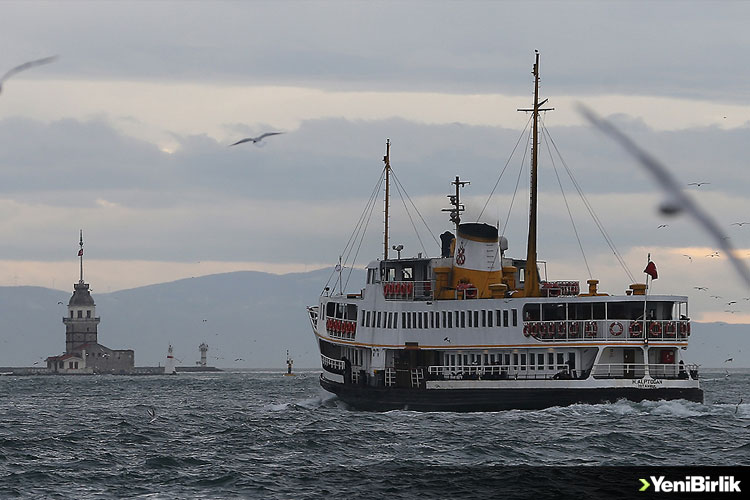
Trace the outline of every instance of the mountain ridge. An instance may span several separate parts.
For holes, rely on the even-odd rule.
[[[114,349],[134,349],[137,367],[163,364],[169,343],[173,344],[176,358],[184,365],[193,365],[199,356],[198,345],[205,341],[209,346],[208,359],[210,364],[221,367],[255,368],[284,367],[288,348],[298,367],[319,367],[319,357],[305,307],[314,304],[333,272],[331,268],[276,275],[259,271],[240,271],[193,277],[105,293],[92,292],[101,321],[98,331],[99,343]],[[0,286],[0,366],[41,366],[47,356],[59,354],[64,350],[65,328],[62,322],[71,293],[37,286]],[[741,352],[750,353],[749,325],[693,322],[693,333],[686,359],[706,367],[731,368],[750,367],[750,361]],[[350,283],[364,284],[364,270],[353,270]]]

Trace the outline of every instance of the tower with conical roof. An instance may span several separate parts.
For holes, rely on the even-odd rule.
[[[95,304],[90,292],[89,284],[84,282],[83,265],[83,259],[84,255],[82,233],[81,229],[79,242],[80,248],[78,254],[80,261],[80,278],[78,283],[74,284],[74,291],[68,303],[68,316],[62,319],[66,327],[66,353],[71,353],[81,346],[91,343],[97,344],[97,329],[100,319],[95,313]]]

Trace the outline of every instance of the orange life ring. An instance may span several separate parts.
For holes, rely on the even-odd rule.
[[[641,336],[643,330],[642,323],[637,321],[634,321],[630,323],[629,330],[629,334],[631,338],[637,338]]]
[[[679,335],[681,338],[685,338],[690,335],[690,324],[687,320],[678,324],[679,329],[678,331]]]
[[[572,338],[578,338],[579,336],[579,323],[576,321],[571,321],[568,326],[569,336]]]
[[[529,324],[527,323],[525,324],[524,325],[523,332],[524,336],[529,337],[531,328]]]
[[[584,327],[585,335],[588,337],[596,337],[597,335],[598,330],[598,326],[596,322],[594,321],[589,321],[587,322],[586,322]]]
[[[545,322],[541,322],[539,323],[538,324],[538,332],[540,337],[544,339],[549,338],[549,328],[547,323]]]
[[[622,334],[624,330],[622,323],[618,322],[612,322],[609,328],[610,335],[614,336],[618,336]]]
[[[406,287],[407,291],[407,295],[411,295],[413,290],[413,283],[407,283]]]
[[[676,333],[676,325],[674,321],[671,321],[666,323],[664,330],[664,335],[667,337],[675,337]]]
[[[661,325],[660,323],[656,322],[652,322],[649,328],[649,336],[652,338],[656,338],[661,337],[662,330]]]
[[[539,331],[539,324],[537,323],[531,323],[530,328],[530,334],[535,337],[536,337]]]
[[[555,333],[558,338],[564,338],[567,332],[566,325],[567,324],[563,321],[556,323],[555,328]]]

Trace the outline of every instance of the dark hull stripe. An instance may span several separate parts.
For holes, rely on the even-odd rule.
[[[628,387],[624,388],[577,388],[473,389],[435,389],[431,390],[399,388],[379,388],[355,385],[347,385],[330,381],[321,377],[320,384],[326,390],[338,396],[341,400],[357,409],[373,411],[385,411],[397,409],[404,409],[418,411],[451,411],[460,412],[508,410],[513,409],[535,410],[558,406],[565,406],[578,403],[589,404],[611,403],[621,399],[625,399],[637,402],[645,400],[667,400],[682,399],[699,403],[703,403],[703,391],[698,388],[671,388],[641,389]]]

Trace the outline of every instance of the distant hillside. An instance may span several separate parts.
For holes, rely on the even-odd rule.
[[[141,366],[163,364],[168,344],[173,344],[176,357],[186,364],[194,364],[199,355],[197,346],[204,341],[209,344],[209,361],[219,367],[284,368],[286,348],[290,350],[297,367],[318,367],[319,359],[305,309],[307,305],[314,304],[331,273],[331,269],[281,275],[256,272],[238,272],[193,278],[110,293],[97,293],[97,283],[91,284],[100,322],[99,342],[111,348],[133,348],[136,354],[136,364]],[[0,287],[0,366],[29,366],[64,350],[65,331],[62,321],[72,289],[69,293],[37,287]],[[688,359],[707,367],[750,367],[750,326],[719,323],[694,323]],[[351,278],[349,291],[359,290],[364,280],[364,272],[356,271]]]
[[[175,356],[185,364],[193,364],[199,358],[198,345],[202,342],[209,343],[209,362],[222,367],[285,367],[286,349],[290,350],[297,367],[319,367],[319,359],[307,317],[306,306],[315,303],[331,273],[331,269],[282,275],[254,272],[238,272],[206,276],[109,293],[97,293],[97,283],[91,283],[98,316],[102,318],[99,327],[99,342],[111,348],[131,348],[135,350],[136,364],[142,366],[163,363],[169,342],[174,346]],[[64,351],[65,331],[62,321],[72,289],[70,293],[36,287],[0,287],[0,366],[27,366]],[[353,271],[350,290],[358,290],[364,279],[364,271]]]

